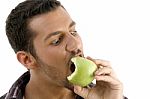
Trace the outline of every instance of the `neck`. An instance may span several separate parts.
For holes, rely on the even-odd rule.
[[[25,89],[25,99],[75,99],[75,95],[76,96],[73,91],[70,90],[64,87],[63,87],[56,85],[53,83],[48,82],[43,79],[38,77],[33,77],[35,76],[31,74],[30,80]]]
[[[69,90],[65,88],[54,87],[49,89],[46,89],[43,87],[44,88],[36,86],[32,87],[34,85],[30,85],[30,84],[26,87],[25,94],[25,99],[75,99],[75,94]]]

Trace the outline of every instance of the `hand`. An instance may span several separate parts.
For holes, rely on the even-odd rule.
[[[98,60],[91,59],[93,58],[88,57],[88,59],[89,59],[96,63],[98,67],[98,68],[94,74],[96,81],[96,86],[95,86],[92,88],[83,88],[79,86],[74,86],[74,92],[79,95],[85,99],[123,99],[123,88],[122,84],[117,78],[113,70],[108,61],[100,60],[96,59]]]

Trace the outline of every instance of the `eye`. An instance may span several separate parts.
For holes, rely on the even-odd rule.
[[[59,37],[59,38],[52,41],[51,44],[55,46],[59,45],[61,43],[62,39],[62,37]]]
[[[71,35],[76,36],[78,35],[77,31],[73,31],[69,33],[71,33]]]

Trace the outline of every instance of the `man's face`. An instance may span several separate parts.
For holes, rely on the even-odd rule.
[[[31,19],[29,25],[29,26],[33,32],[37,33],[37,35],[33,41],[34,47],[36,52],[37,58],[38,67],[40,71],[43,75],[41,76],[48,78],[49,80],[50,81],[60,86],[68,86],[68,81],[67,83],[66,77],[72,73],[71,68],[70,59],[75,56],[83,56],[83,52],[82,43],[80,36],[77,33],[75,29],[75,23],[71,18],[67,12],[61,7],[60,7],[55,10],[51,12],[45,14],[39,15]]]

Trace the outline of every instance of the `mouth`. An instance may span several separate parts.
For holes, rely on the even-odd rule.
[[[72,63],[71,61],[70,70],[72,74],[75,70],[75,66],[73,62]]]
[[[71,60],[70,58],[69,63],[69,67],[72,74],[74,72],[76,67],[75,66],[75,65]],[[83,57],[83,55],[79,55],[79,57]],[[75,55],[75,57],[76,57],[76,56]]]
[[[75,70],[75,65],[71,60],[70,58],[69,63],[69,71],[70,71],[69,75],[73,73]]]

